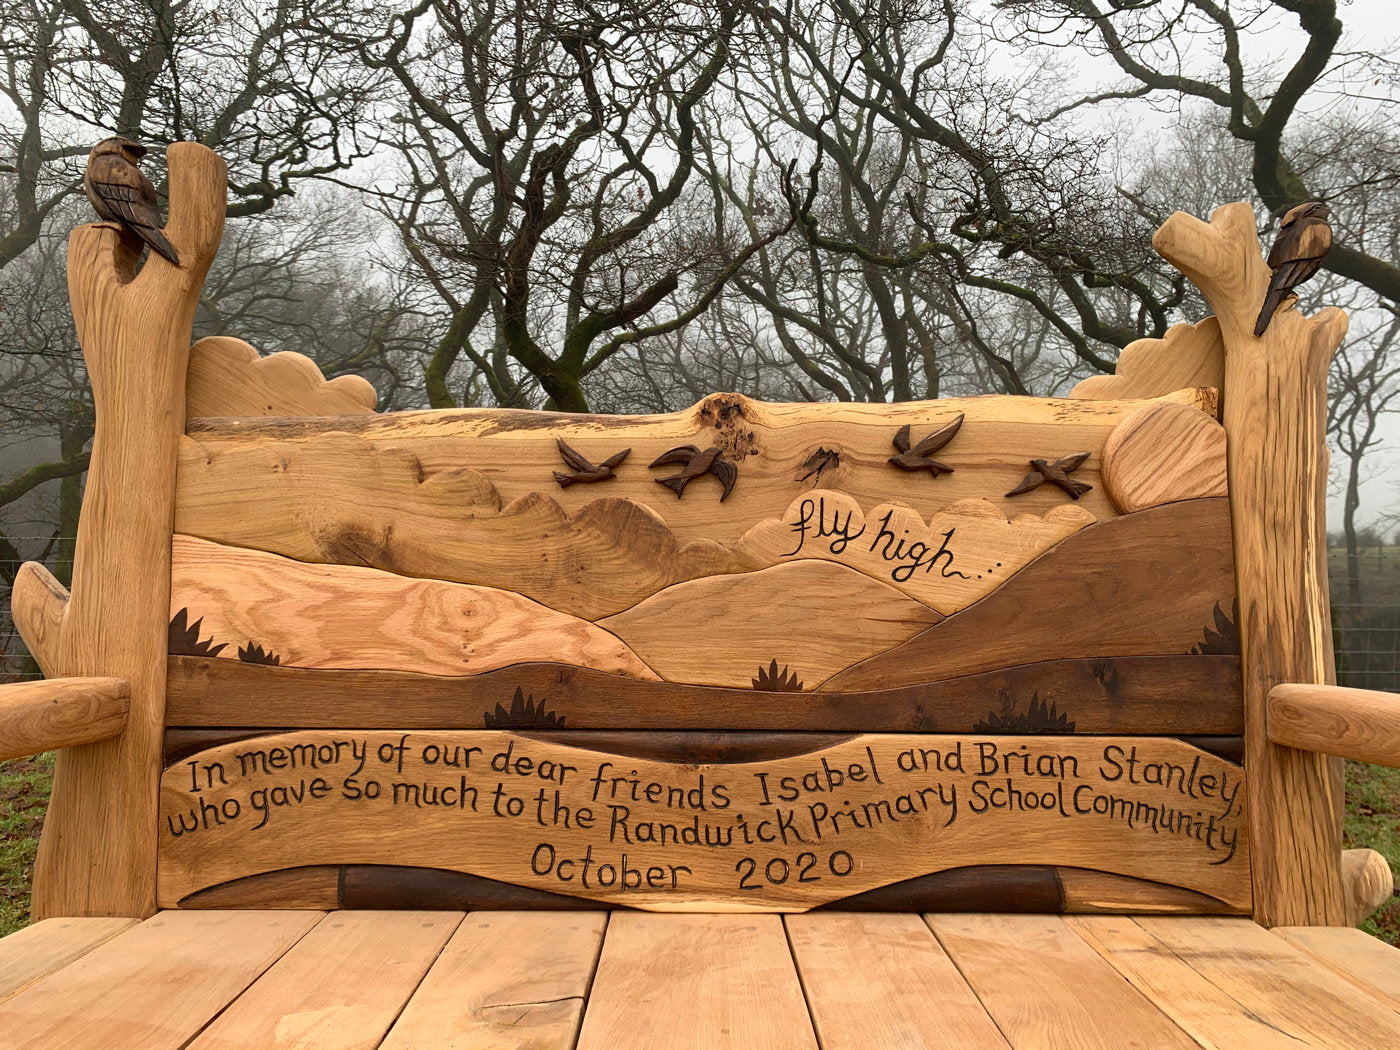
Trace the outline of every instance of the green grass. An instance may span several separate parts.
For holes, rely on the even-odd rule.
[[[1389,861],[1393,873],[1400,877],[1400,770],[1348,761],[1346,781],[1345,844],[1346,848],[1367,847],[1377,850]],[[1392,895],[1391,900],[1362,925],[1363,929],[1393,944],[1400,943],[1400,897]]]
[[[49,795],[53,763],[52,754],[0,763],[0,937],[27,924],[29,913],[30,881],[40,831]]]

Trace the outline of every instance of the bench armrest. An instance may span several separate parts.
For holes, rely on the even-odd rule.
[[[36,754],[59,748],[105,740],[118,735],[126,724],[130,699],[128,682],[115,678],[63,678],[0,686],[0,760]]]
[[[1267,713],[1267,735],[1272,742],[1287,747],[1400,768],[1400,694],[1326,685],[1285,684],[1276,687],[1269,693]]]

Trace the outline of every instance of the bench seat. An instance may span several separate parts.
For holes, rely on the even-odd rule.
[[[1106,1048],[1368,1048],[1400,1046],[1400,952],[1354,929],[1265,929],[1244,918],[839,913],[780,915],[602,912],[290,911],[164,911],[147,920],[65,919],[46,920],[0,942],[0,1032],[7,1050],[100,1046],[110,1050],[314,1048],[318,1050],[492,1048],[816,1050],[935,1047],[941,1050]]]

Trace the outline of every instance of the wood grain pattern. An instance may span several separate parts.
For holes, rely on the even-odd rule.
[[[204,278],[219,243],[224,220],[227,173],[224,163],[204,146],[191,142],[173,144],[167,149],[169,217],[165,232],[183,264],[176,268],[158,256],[149,258],[134,277],[135,255],[111,225],[80,226],[70,235],[68,257],[69,290],[75,324],[93,391],[97,420],[76,543],[72,591],[54,647],[53,672],[66,677],[117,677],[131,684],[131,706],[127,727],[118,737],[59,752],[53,790],[35,867],[32,911],[37,917],[150,914],[155,904],[155,844],[149,832],[154,823],[165,690],[171,523],[174,514],[176,445],[184,417],[184,390],[192,321]]]
[[[1140,918],[1132,921],[1204,980],[1195,987],[1210,990],[1225,1010],[1245,1011],[1291,1039],[1261,1045],[1328,1047],[1335,1050],[1400,1045],[1400,1015],[1325,967],[1320,967],[1284,939],[1254,924],[1229,919],[1203,918]],[[1146,993],[1194,1036],[1222,1050],[1255,1043],[1234,1041],[1219,1031],[1221,1020],[1212,1000],[1185,996],[1180,985],[1169,979]],[[1133,952],[1133,960],[1141,966],[1155,956]],[[1110,960],[1123,967],[1122,953]]]
[[[918,915],[868,915],[810,914],[785,917],[784,922],[822,1050],[868,1050],[871,1046],[896,1050],[941,1050],[947,1046],[967,1050],[1011,1050],[1009,1044]]]
[[[213,336],[198,340],[190,349],[185,398],[187,417],[268,417],[331,416],[375,413],[378,397],[370,382],[357,375],[341,376],[327,381],[313,359],[296,352],[279,352],[263,357],[249,343],[231,337]]]
[[[942,945],[1015,1050],[1199,1050],[1199,1046],[1087,945],[1061,917],[997,915],[931,915],[924,917]]]
[[[619,639],[584,620],[558,613],[511,592],[433,580],[411,579],[368,568],[305,564],[262,552],[226,547],[186,536],[175,537],[170,615],[187,608],[189,621],[202,620],[202,636],[229,643],[221,658],[236,658],[236,647],[254,643],[277,654],[282,664],[315,667],[368,667],[441,674],[467,674],[529,660],[555,659],[636,677],[656,677]]]
[[[1229,609],[1234,601],[1234,570],[1230,541],[1229,500],[1205,499],[1169,504],[1102,522],[1075,533],[981,600],[904,643],[832,676],[820,688],[844,691],[917,685],[932,678],[973,674],[1038,658],[1113,657],[1189,651],[1200,639],[1216,605]]]
[[[1023,471],[1029,451],[1052,458],[1087,450],[1094,456],[1076,477],[1096,487],[1079,505],[1098,519],[1116,513],[1098,481],[1098,455],[1109,432],[1142,402],[990,397],[895,404],[767,404],[732,394],[713,394],[690,408],[670,415],[625,417],[477,409],[403,413],[316,420],[213,420],[192,422],[180,467],[177,531],[311,560],[351,560],[314,553],[344,540],[377,560],[371,563],[412,575],[454,575],[444,566],[471,554],[450,536],[469,518],[489,517],[523,499],[556,505],[565,515],[577,515],[600,494],[590,485],[558,488],[551,475],[558,465],[557,439],[596,463],[625,446],[633,450],[605,494],[649,507],[681,546],[697,539],[732,545],[753,524],[785,514],[806,461],[820,448],[840,448],[840,467],[822,475],[821,486],[842,491],[863,507],[898,502],[927,518],[959,500],[989,498],[1006,514],[1042,514],[1066,502],[1059,491],[1038,492],[1006,503],[999,497]],[[715,499],[676,499],[644,465],[681,444],[723,447],[729,461],[743,460],[742,479],[717,516]],[[956,472],[933,480],[927,474],[892,470],[888,463],[891,433],[907,422],[920,434],[963,413],[967,417],[956,441],[940,454]],[[1179,390],[1166,400],[1204,406],[1213,401],[1200,391]],[[494,496],[465,500],[464,489],[481,493],[481,479],[490,482]],[[344,455],[356,438],[371,454]],[[433,558],[425,571],[408,567],[428,556]],[[508,525],[499,531],[501,542],[510,542]]]
[[[737,687],[751,685],[772,659],[796,677],[798,688],[812,689],[835,672],[911,638],[944,617],[896,589],[851,568],[822,561],[802,561],[748,573],[716,576],[674,585],[622,613],[598,621],[598,625],[620,639],[645,665],[667,681]]]
[[[484,1050],[525,1047],[535,1050],[572,1050],[607,922],[603,912],[577,912],[566,916],[535,913],[505,912],[468,915],[382,1044],[382,1050]]]
[[[1159,397],[1184,388],[1213,388],[1212,394],[1224,388],[1225,350],[1218,321],[1212,316],[1194,324],[1177,324],[1168,328],[1163,338],[1146,338],[1132,342],[1120,352],[1114,374],[1088,377],[1074,387],[1070,395],[1077,398],[1110,399]],[[1201,409],[1216,415],[1216,405],[1201,404]]]
[[[58,1047],[101,1047],[105,1050],[178,1050],[322,918],[321,912],[165,912],[136,925],[0,1004],[0,1024],[7,1050],[54,1050]]]
[[[1358,929],[1342,927],[1282,927],[1271,931],[1308,956],[1395,1008],[1400,1008],[1400,950]]]
[[[1394,767],[1400,766],[1400,695],[1379,691],[1324,685],[1287,684],[1274,687],[1268,695],[1267,726],[1269,739],[1281,746]]]
[[[26,646],[45,675],[51,678],[62,677],[63,623],[70,596],[66,588],[39,562],[26,562],[19,567],[12,585],[10,599],[12,619]]]
[[[1243,799],[1239,768],[1173,739],[863,735],[812,753],[761,762],[703,765],[630,758],[497,731],[305,731],[223,745],[167,770],[162,779],[160,901],[169,906],[204,888],[265,871],[300,865],[391,864],[450,869],[539,890],[657,910],[802,910],[916,876],[972,864],[1041,864],[1089,867],[1184,887],[1247,908],[1247,866],[1239,821]]]
[[[1102,473],[1104,482],[1116,506],[1124,514],[1179,500],[1227,496],[1226,438],[1225,429],[1210,416],[1192,406],[1161,404],[1144,408],[1115,428],[1104,445]]]
[[[342,867],[330,865],[317,865],[286,868],[214,886],[189,895],[178,902],[179,909],[260,909],[333,910],[344,905],[341,898]]]
[[[577,1046],[579,1050],[612,1050],[623,1045],[656,1050],[817,1050],[817,1041],[780,918],[772,916],[617,914],[612,915]],[[637,1010],[641,1002],[665,1005],[665,1009]]]
[[[32,755],[77,745],[110,739],[121,732],[126,723],[130,700],[129,683],[115,678],[63,678],[0,686],[0,760]]]
[[[220,659],[171,657],[168,717],[173,725],[444,729],[482,727],[498,703],[510,709],[516,688],[535,702],[537,714],[499,728],[646,729],[969,732],[974,730],[1079,732],[1109,734],[1239,734],[1243,727],[1237,657],[1179,655],[1048,661],[891,689],[810,693],[714,687],[644,681],[560,664],[525,664],[464,678],[397,672],[273,667]]]
[[[556,893],[444,869],[395,865],[346,865],[343,869],[341,906],[359,908],[406,908],[465,910],[472,912],[499,911],[568,911],[609,909],[614,905],[562,893]]]
[[[375,1050],[464,916],[459,913],[399,911],[391,912],[341,911],[325,917],[187,1046],[192,1050]]]
[[[1322,683],[1332,677],[1332,648],[1327,603],[1325,508],[1327,470],[1325,442],[1327,366],[1348,325],[1345,313],[1331,308],[1307,319],[1288,303],[1276,313],[1263,339],[1253,336],[1253,325],[1270,280],[1249,203],[1235,203],[1216,210],[1207,224],[1180,212],[1170,217],[1154,236],[1154,246],[1204,293],[1219,320],[1226,350],[1223,421],[1227,431],[1232,521],[1239,585],[1251,791],[1256,917],[1264,925],[1341,924],[1346,904],[1339,871],[1342,809],[1340,766],[1336,760],[1278,746],[1267,735],[1267,694],[1278,683]]]
[[[1344,849],[1342,856],[1342,876],[1347,905],[1347,918],[1353,926],[1358,925],[1392,899],[1395,889],[1394,875],[1386,857],[1373,849]]]
[[[0,1002],[31,983],[60,969],[133,925],[135,919],[94,917],[43,920],[0,938]]]
[[[1243,910],[1207,895],[1145,879],[1134,879],[1085,868],[1060,867],[1056,869],[1064,902],[1061,910],[1067,914],[1119,914],[1130,913],[1153,914],[1215,915],[1238,914]]]

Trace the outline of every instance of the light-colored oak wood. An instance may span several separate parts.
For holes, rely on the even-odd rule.
[[[39,917],[116,914],[146,915],[155,907],[155,844],[149,832],[154,825],[163,715],[176,445],[184,421],[184,390],[192,321],[204,278],[219,243],[224,219],[227,175],[224,162],[203,146],[189,141],[168,148],[170,216],[165,232],[183,263],[177,268],[158,256],[149,257],[134,278],[131,249],[114,226],[103,224],[75,228],[68,243],[69,296],[96,407],[96,426],[78,533],[71,596],[64,614],[54,671],[66,677],[117,677],[131,683],[131,708],[126,728],[117,738],[61,751],[35,869],[33,911]]]
[[[54,1050],[61,1047],[101,1047],[105,1050],[178,1050],[322,918],[320,912],[266,912],[224,911],[220,912],[163,912],[120,934],[0,1004],[0,1027],[7,1050]]]
[[[1068,919],[1069,924],[1136,988],[1204,1047],[1214,1050],[1289,1050],[1301,1046],[1351,1050],[1390,1044],[1400,1019],[1348,987],[1327,969],[1310,964],[1278,938],[1245,919],[1156,918],[1144,920],[1104,916]]]
[[[1198,1045],[1095,952],[1062,918],[1055,916],[970,914],[966,915],[926,914],[929,926],[1015,1050],[1198,1050]]]
[[[774,659],[780,669],[785,667],[809,690],[834,673],[903,642],[944,617],[890,585],[846,566],[808,559],[750,573],[721,575],[674,585],[624,612],[598,621],[598,626],[614,634],[653,671],[666,681],[740,687],[750,686]]]
[[[1283,684],[1275,687],[1268,693],[1267,726],[1269,740],[1281,746],[1400,768],[1400,695],[1385,692],[1326,685]]]
[[[1210,416],[1190,406],[1158,403],[1142,410],[1114,429],[1104,447],[1102,472],[1105,486],[1123,514],[1179,500],[1227,496],[1225,429]]]
[[[606,912],[471,912],[470,913],[441,954],[382,1044],[381,1050],[509,1050],[527,1046],[534,1050],[572,1050],[607,924]]]
[[[1229,505],[1225,499],[1207,499],[1173,503],[1098,523],[1072,534],[983,599],[902,644],[836,674],[822,685],[823,690],[860,690],[913,686],[938,678],[972,674],[1041,659],[1185,653],[1201,643],[1216,606],[1229,610],[1234,601],[1234,568],[1230,545]]]
[[[826,912],[787,916],[784,921],[822,1050],[939,1050],[952,1046],[962,1050],[1009,1050],[1009,1045],[919,915]]]
[[[1342,875],[1347,904],[1347,919],[1353,926],[1358,925],[1391,899],[1395,890],[1394,876],[1388,860],[1377,851],[1365,848],[1344,850],[1342,856]]]
[[[46,676],[53,678],[62,676],[62,639],[63,623],[69,599],[69,592],[41,563],[27,561],[17,572],[11,592],[11,611],[13,620],[28,649]]]
[[[660,548],[650,536],[620,541],[610,526],[588,542],[622,571],[656,574],[650,558],[671,556],[663,545],[706,541],[732,544],[756,523],[783,516],[798,492],[820,488],[841,491],[865,509],[884,503],[906,505],[925,519],[964,499],[988,499],[1006,516],[1043,514],[1070,502],[1054,485],[1009,500],[1003,495],[1024,476],[1029,458],[1091,453],[1074,478],[1094,486],[1076,505],[1100,520],[1117,513],[1099,478],[1100,453],[1110,430],[1144,403],[990,396],[897,404],[770,404],[718,393],[681,412],[655,416],[588,416],[482,409],[400,413],[315,420],[216,420],[193,423],[180,467],[177,529],[205,539],[279,552],[303,560],[356,561],[402,572],[475,582],[475,544],[452,534],[466,527],[478,536],[493,528],[500,542],[519,548],[509,556],[528,579],[559,579],[559,569],[530,564],[555,535],[540,536],[535,522],[538,511],[573,520],[599,499],[621,499],[647,507],[672,535]],[[674,472],[645,466],[664,451],[685,444],[721,448],[738,469],[738,482],[721,508],[718,483],[704,477],[679,497],[656,480]],[[955,472],[937,477],[890,466],[894,435],[908,423],[916,440],[961,414],[967,418],[956,437],[938,454]],[[552,475],[561,468],[559,438],[594,463],[629,447],[632,451],[612,481],[559,488]],[[840,467],[813,476],[805,463],[821,448],[839,452]],[[1187,389],[1166,399],[1203,407],[1212,400]],[[367,443],[372,454],[345,455],[342,448]],[[496,514],[514,519],[492,526]]]
[[[1203,917],[1161,918],[1130,919],[1235,1005],[1282,1032],[1294,1035],[1295,1042],[1278,1045],[1327,1047],[1336,1050],[1400,1045],[1400,1015],[1263,927],[1240,920]],[[1210,1034],[1216,1022],[1209,1007],[1197,1018],[1172,1015],[1199,1040]],[[1169,981],[1148,993],[1161,1008],[1169,1011],[1182,1000],[1179,987]],[[1219,1050],[1251,1044],[1220,1039]],[[1141,965],[1146,957],[1134,953],[1133,960]],[[1112,961],[1122,966],[1121,956]]]
[[[1253,323],[1267,290],[1271,272],[1262,257],[1251,206],[1237,202],[1214,211],[1209,224],[1177,212],[1155,234],[1154,246],[1204,293],[1219,320],[1225,351],[1223,422],[1227,431],[1232,520],[1238,581],[1244,672],[1256,916],[1265,925],[1339,924],[1345,921],[1346,904],[1340,876],[1341,772],[1336,759],[1277,746],[1268,739],[1267,693],[1280,682],[1321,683],[1332,676],[1332,649],[1328,614],[1325,522],[1326,456],[1324,442],[1328,364],[1348,325],[1345,313],[1329,308],[1308,319],[1289,302],[1278,311],[1263,338],[1253,336]]]
[[[1213,316],[1196,323],[1172,325],[1161,339],[1151,338],[1136,340],[1123,349],[1116,364],[1115,374],[1088,377],[1075,386],[1070,395],[1077,398],[1112,399],[1157,397],[1185,388],[1213,388],[1220,391],[1224,378],[1224,348],[1219,325]],[[1202,405],[1203,410],[1216,415],[1215,406]]]
[[[236,338],[216,336],[203,338],[191,346],[185,395],[187,417],[281,417],[358,415],[375,413],[378,397],[370,382],[357,375],[340,376],[327,382],[313,359],[296,352],[279,352],[263,357],[249,344]]]
[[[201,639],[227,644],[218,656],[238,660],[238,649],[255,643],[290,666],[392,669],[437,674],[471,674],[530,660],[554,660],[640,678],[657,678],[615,635],[582,619],[554,611],[510,591],[425,579],[415,579],[364,567],[306,564],[263,552],[223,546],[186,536],[174,537],[170,614],[186,609],[188,625],[201,621]]]
[[[189,1044],[192,1050],[374,1050],[462,920],[462,913],[409,911],[345,911],[327,915]]]
[[[112,678],[65,678],[0,686],[0,760],[29,755],[112,738],[121,732],[126,722],[130,700],[130,691],[127,682]]]
[[[655,1050],[814,1050],[818,1046],[780,917],[702,914],[662,916],[618,911],[611,918],[578,1041],[578,1050],[615,1050],[619,1047],[644,1047]]]
[[[60,969],[134,924],[135,919],[94,917],[42,920],[0,939],[0,1002],[37,980]]]
[[[867,734],[787,757],[715,765],[655,759],[567,745],[568,736],[539,739],[498,731],[346,731],[270,734],[203,750],[167,770],[162,779],[160,873],[162,906],[173,906],[193,892],[243,877],[300,864],[395,864],[448,869],[549,892],[658,910],[800,911],[936,871],[981,864],[1036,864],[1087,867],[1190,889],[1240,909],[1249,908],[1248,866],[1241,820],[1244,792],[1239,767],[1175,739],[1050,736],[1007,737]]]
[[[1400,1008],[1400,950],[1358,929],[1342,927],[1281,927],[1272,931],[1298,949],[1365,991],[1377,996],[1395,1008]]]

